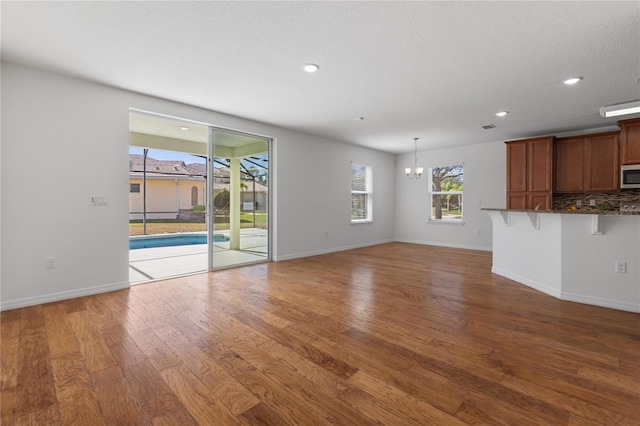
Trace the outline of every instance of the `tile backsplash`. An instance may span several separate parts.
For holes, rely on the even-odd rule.
[[[619,192],[605,193],[554,193],[554,210],[564,210],[573,206],[577,206],[577,200],[581,200],[583,205],[578,208],[584,210],[598,210],[598,206],[603,207],[608,206],[612,210],[619,210],[621,203],[640,202],[640,189],[626,189]],[[589,206],[590,200],[595,200],[596,206]]]

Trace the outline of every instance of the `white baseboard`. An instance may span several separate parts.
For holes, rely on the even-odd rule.
[[[488,251],[492,251],[492,247],[481,246],[477,246],[461,244],[444,243],[440,242],[430,241],[417,240],[401,239],[394,239],[395,242],[415,244],[436,246],[443,247],[465,249],[471,250]]]
[[[130,283],[128,282],[115,283],[104,285],[73,290],[65,291],[30,297],[5,301],[0,302],[0,309],[1,311],[47,303],[74,298],[130,288]]]
[[[563,292],[561,298],[564,300],[592,305],[626,311],[637,313],[640,313],[640,303],[635,303],[624,301],[615,300],[592,296]]]
[[[561,294],[562,296],[561,290],[550,286],[504,270],[492,266],[491,272],[522,284],[549,295],[562,300]]]
[[[546,285],[494,267],[491,272],[517,282],[554,297],[558,299],[608,308],[638,313],[640,313],[640,303],[635,303],[598,297],[574,293],[563,292]]]
[[[273,259],[275,261],[281,261],[307,257],[326,254],[343,251],[366,247],[394,242],[395,241],[390,239],[388,240],[384,240],[376,241],[353,245],[337,247],[332,248],[313,251],[297,253],[288,255],[278,256],[274,256]]]

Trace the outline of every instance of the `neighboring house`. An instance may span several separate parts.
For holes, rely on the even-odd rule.
[[[175,219],[192,211],[194,206],[206,204],[206,165],[197,163],[186,164],[182,161],[162,160],[146,157],[146,219]],[[129,197],[129,220],[141,220],[143,216],[144,184],[143,174],[144,168],[142,155],[130,154],[129,178],[130,182]],[[251,181],[249,175],[243,173],[243,182],[246,186],[241,186],[241,210],[249,210],[266,210],[267,187]],[[225,190],[229,191],[229,168],[216,168],[214,197],[219,193]]]

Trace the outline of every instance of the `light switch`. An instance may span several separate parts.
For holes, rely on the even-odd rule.
[[[108,204],[108,196],[104,195],[92,195],[91,198],[91,205],[94,206],[107,206]]]

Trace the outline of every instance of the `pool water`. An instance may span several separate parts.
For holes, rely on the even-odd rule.
[[[181,234],[179,235],[169,235],[146,237],[130,238],[129,246],[130,250],[145,248],[167,247],[176,246],[202,244],[207,244],[207,235],[202,234],[192,235],[187,235]],[[213,238],[214,242],[224,242],[229,241],[229,238],[223,234],[214,234]]]

